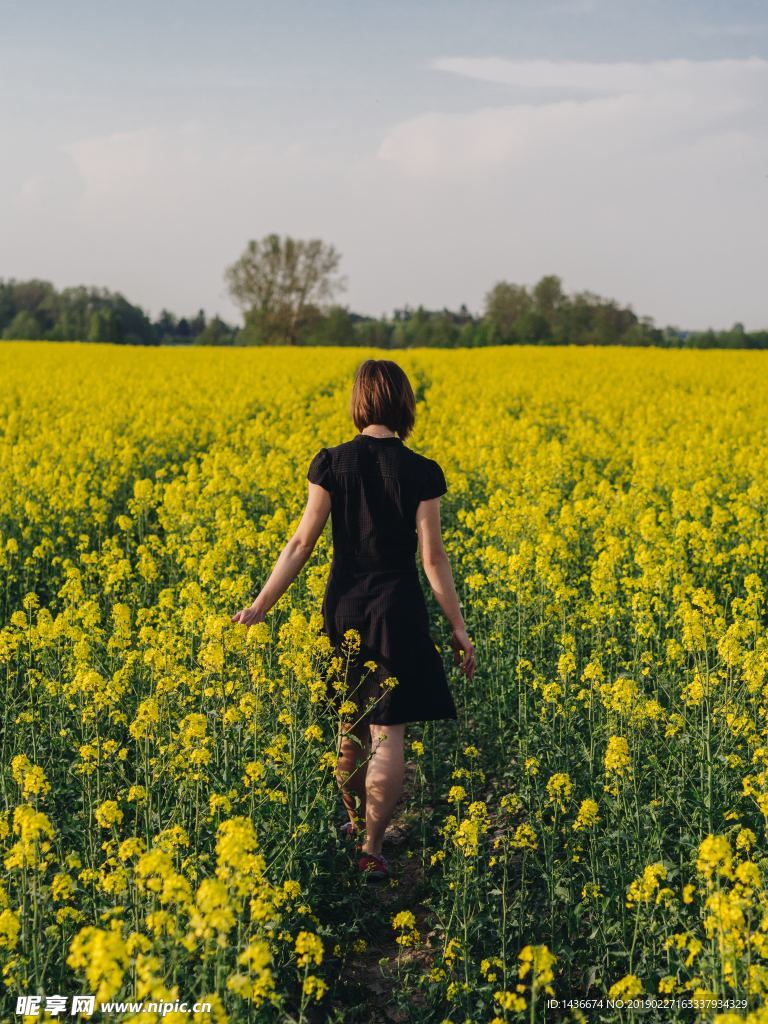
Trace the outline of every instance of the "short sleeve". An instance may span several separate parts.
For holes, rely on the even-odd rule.
[[[441,496],[447,492],[447,486],[443,470],[436,461],[429,459],[425,466],[425,470],[421,484],[420,500],[425,500]]]
[[[311,482],[319,485],[330,492],[332,479],[329,456],[326,448],[321,448],[313,458],[309,466],[307,473],[307,479]]]

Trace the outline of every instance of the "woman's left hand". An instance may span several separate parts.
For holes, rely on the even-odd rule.
[[[261,609],[254,605],[243,609],[230,618],[233,623],[238,623],[250,626],[265,621],[266,614]]]

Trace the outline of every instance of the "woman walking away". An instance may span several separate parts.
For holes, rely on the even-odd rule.
[[[404,445],[415,422],[415,397],[405,372],[391,360],[368,359],[359,366],[353,385],[350,410],[358,435],[334,447],[319,449],[308,467],[309,495],[302,519],[252,606],[237,613],[231,620],[249,625],[260,621],[293,582],[312,552],[330,513],[332,523],[333,557],[322,607],[324,631],[347,667],[342,684],[328,683],[328,694],[334,702],[351,701],[359,713],[353,722],[340,717],[339,755],[336,776],[350,821],[342,829],[362,839],[358,866],[370,882],[389,877],[389,865],[381,850],[384,834],[402,791],[404,775],[404,736],[406,723],[458,718],[441,657],[434,643],[416,562],[417,550],[433,594],[450,624],[454,661],[471,680],[475,671],[475,653],[462,616],[449,561],[442,542],[439,503],[448,488],[440,465]]]

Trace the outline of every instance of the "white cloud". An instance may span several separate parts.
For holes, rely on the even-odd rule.
[[[440,177],[552,159],[592,164],[598,174],[605,155],[623,154],[641,161],[670,155],[699,138],[727,133],[752,119],[754,136],[765,138],[761,112],[768,89],[768,62],[762,59],[695,61],[680,59],[642,63],[600,63],[569,61],[512,61],[495,58],[442,58],[431,63],[433,68],[473,79],[536,90],[548,89],[560,93],[556,99],[534,103],[520,101],[459,114],[427,113],[405,120],[392,129],[379,148],[379,156],[409,175]]]
[[[227,183],[238,188],[249,181],[254,185],[261,174],[269,175],[277,165],[294,163],[301,155],[301,145],[276,146],[265,143],[245,143],[217,140],[206,126],[191,120],[168,132],[155,127],[133,131],[118,132],[79,140],[62,148],[74,162],[83,186],[83,204],[91,207],[106,203],[112,205],[118,200],[126,201],[187,203],[196,198],[213,199],[212,188]]]
[[[596,62],[565,60],[511,60],[499,58],[445,57],[435,59],[429,64],[432,68],[486,81],[531,87],[586,88],[619,91],[658,92],[670,89],[702,86],[706,89],[713,89],[722,84],[733,86],[765,83],[768,72],[768,61],[757,57],[742,59],[721,59],[698,61],[682,58],[641,62]]]
[[[455,279],[472,279],[476,266],[494,267],[493,276],[530,284],[544,273],[559,273],[567,290],[590,288],[667,321],[693,327],[742,319],[755,327],[764,320],[761,276],[764,263],[763,223],[768,215],[768,129],[763,112],[768,89],[768,60],[594,62],[445,57],[431,64],[437,70],[510,87],[510,101],[461,113],[424,112],[395,125],[379,145],[378,159],[423,207],[422,221],[431,220],[430,242],[454,240]],[[461,237],[473,237],[474,244],[462,254]]]

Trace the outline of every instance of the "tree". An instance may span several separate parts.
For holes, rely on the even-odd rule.
[[[200,345],[231,345],[233,341],[234,330],[226,324],[218,315],[214,315],[207,323],[203,330],[199,333],[195,339],[196,343]]]
[[[551,340],[551,333],[549,321],[545,315],[537,309],[532,309],[523,313],[516,322],[514,330],[515,340],[523,344],[543,344]]]
[[[546,275],[534,286],[532,294],[533,303],[536,311],[549,318],[558,308],[565,297],[562,288],[561,279],[556,275]]]
[[[477,326],[473,320],[467,320],[460,327],[457,343],[457,347],[475,347],[478,342],[478,337]]]
[[[502,281],[496,284],[485,297],[485,314],[495,338],[503,343],[515,341],[515,325],[522,315],[531,309],[532,302],[531,298],[525,286],[517,285]]]
[[[206,316],[204,310],[200,309],[195,317],[191,318],[189,322],[189,329],[192,337],[197,337],[205,331],[206,327]]]
[[[298,240],[287,237],[283,239],[273,233],[259,241],[251,240],[240,258],[225,271],[225,278],[234,301],[244,310],[246,323],[245,337],[272,343],[295,344],[301,340],[302,330],[315,325],[317,314],[324,312],[324,305],[345,287],[345,279],[335,275],[341,258],[335,248],[318,239]]]
[[[355,326],[353,318],[348,309],[334,304],[309,332],[307,336],[308,343],[314,345],[354,345],[356,341]]]
[[[175,315],[166,309],[162,309],[160,314],[155,324],[155,329],[158,339],[162,342],[175,336],[177,328],[177,321]]]
[[[111,312],[103,308],[101,309],[94,309],[88,320],[87,332],[84,340],[91,342],[111,342],[113,339],[113,326]]]
[[[10,340],[36,340],[40,338],[41,332],[40,326],[33,314],[26,310],[23,310],[16,314],[11,322],[5,329],[3,333],[3,338]]]

